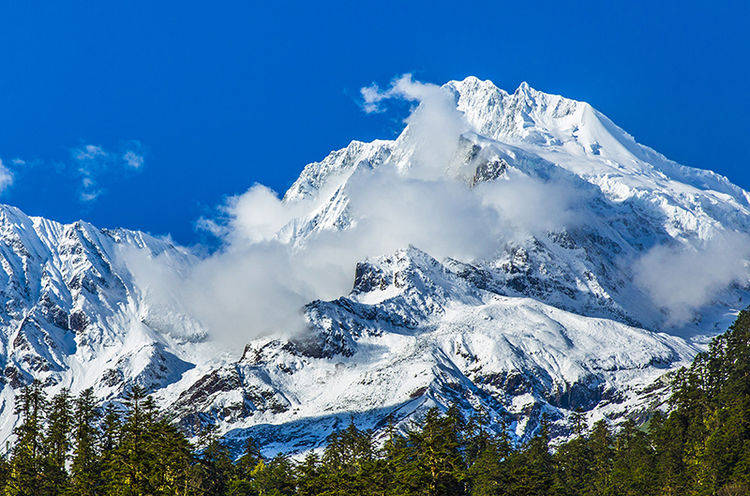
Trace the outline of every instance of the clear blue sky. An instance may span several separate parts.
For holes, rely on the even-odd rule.
[[[156,234],[171,233],[183,244],[201,240],[193,224],[230,194],[241,193],[257,181],[283,192],[304,165],[351,141],[392,137],[401,126],[399,113],[364,115],[357,102],[359,88],[374,81],[384,84],[397,75],[411,71],[418,79],[438,83],[475,74],[511,91],[524,79],[538,89],[590,102],[638,139],[683,164],[716,170],[746,188],[750,187],[748,120],[750,109],[750,9],[747,2],[469,2],[411,1],[349,2],[37,1],[2,1],[0,7],[0,157],[14,175],[14,183],[1,194],[0,201],[21,207],[28,213],[68,221],[83,218],[101,226],[139,228]],[[86,145],[100,145],[93,160],[106,157],[107,165],[85,173],[77,159]],[[131,148],[146,158],[141,169],[130,168],[120,157]],[[90,191],[101,192],[94,200],[82,201],[82,179],[91,178]]]

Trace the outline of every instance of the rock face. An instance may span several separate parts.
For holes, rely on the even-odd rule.
[[[656,303],[633,283],[632,262],[655,245],[707,239],[723,230],[750,230],[749,194],[715,173],[682,166],[641,145],[588,104],[536,91],[524,83],[511,95],[487,81],[469,78],[444,85],[474,130],[463,134],[454,161],[456,176],[474,190],[526,178],[559,184],[577,192],[586,220],[524,236],[498,240],[495,255],[474,260],[436,259],[416,245],[361,261],[352,267],[352,291],[331,301],[310,301],[303,309],[309,332],[293,338],[266,337],[249,342],[238,360],[212,354],[208,333],[186,311],[157,304],[129,270],[128,259],[133,253],[162,259],[175,274],[187,270],[198,258],[182,248],[136,231],[98,229],[84,222],[66,225],[27,216],[14,207],[0,206],[0,284],[4,305],[0,310],[1,379],[0,438],[9,436],[14,424],[13,399],[18,389],[35,378],[48,385],[50,394],[60,387],[94,387],[100,399],[115,401],[134,383],[143,385],[191,431],[208,423],[217,424],[229,442],[238,448],[248,434],[257,437],[268,451],[304,451],[320,446],[331,431],[354,420],[360,427],[382,429],[390,422],[405,422],[428,407],[455,404],[468,413],[482,410],[498,429],[505,424],[519,440],[533,434],[543,414],[552,419],[554,434],[566,435],[571,412],[582,409],[590,419],[636,417],[663,400],[664,375],[692,359],[704,337],[721,330],[747,300],[748,288],[735,284],[721,291],[690,322],[660,334],[667,319]],[[359,221],[350,209],[355,174],[387,166],[408,167],[411,155],[406,138],[407,131],[395,141],[356,142],[306,167],[282,200],[302,212],[276,233],[277,240],[299,246],[320,232],[350,229]]]
[[[174,320],[169,327],[157,330],[149,325],[149,320],[158,321],[160,310],[147,303],[122,260],[131,249],[151,256],[164,255],[177,270],[188,265],[194,257],[180,248],[142,233],[123,230],[101,230],[85,222],[63,225],[46,219],[29,217],[14,207],[0,206],[0,290],[4,304],[0,311],[3,374],[0,412],[0,434],[7,439],[15,420],[13,413],[13,399],[18,389],[38,378],[51,391],[68,386],[75,391],[94,386],[101,398],[110,399],[118,397],[129,385],[137,383],[155,391],[173,382],[194,365],[177,357],[172,349],[191,338],[202,340],[200,327],[188,320]]]

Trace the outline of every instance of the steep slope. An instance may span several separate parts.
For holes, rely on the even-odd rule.
[[[615,319],[653,329],[662,328],[668,318],[632,280],[630,266],[647,250],[659,245],[676,246],[701,244],[725,231],[749,232],[750,228],[750,206],[747,193],[716,173],[682,166],[641,145],[588,104],[532,90],[525,82],[511,95],[487,82],[471,77],[463,81],[447,83],[444,88],[453,92],[457,104],[474,130],[463,135],[454,164],[459,176],[472,183],[494,170],[488,178],[510,181],[519,177],[529,177],[562,186],[572,191],[583,217],[561,229],[534,233],[525,239],[507,241],[502,253],[481,268],[488,284],[505,287],[504,292],[510,295],[527,295],[581,314]],[[335,152],[323,161],[324,167],[308,166],[289,191],[296,192],[304,185],[318,184],[316,207],[307,215],[295,219],[282,231],[284,238],[299,242],[320,230],[345,228],[357,221],[348,217],[348,179],[363,169],[378,167],[384,160],[370,160],[371,156],[391,157],[397,168],[409,159],[407,129],[395,142],[375,141],[367,146],[355,141],[344,151]],[[724,329],[748,294],[739,287],[717,294],[713,308],[730,308],[732,312],[703,311],[674,331],[687,336]],[[300,201],[296,193],[283,197],[289,203]],[[309,188],[305,198],[314,196]]]
[[[173,353],[173,343],[204,340],[205,335],[197,324],[183,319],[164,319],[159,310],[150,306],[132,280],[123,260],[128,249],[146,252],[151,256],[166,254],[176,270],[186,267],[194,257],[169,243],[138,232],[123,230],[100,230],[85,222],[64,225],[41,218],[29,217],[14,207],[0,206],[0,234],[1,292],[5,304],[0,311],[3,377],[0,395],[0,436],[7,438],[14,424],[13,401],[16,390],[34,379],[40,380],[50,392],[64,386],[76,391],[95,386],[101,398],[115,398],[135,382],[154,391],[174,381],[193,366]]]
[[[748,233],[750,226],[749,194],[715,173],[682,166],[641,145],[588,104],[536,91],[524,83],[511,95],[487,81],[469,78],[442,86],[465,122],[452,154],[427,182],[409,175],[421,147],[413,121],[395,141],[358,142],[306,166],[279,206],[289,215],[268,241],[299,254],[323,240],[339,248],[342,233],[356,238],[378,213],[374,209],[403,185],[419,184],[415,210],[431,189],[446,184],[444,203],[470,200],[494,212],[485,225],[464,214],[479,227],[460,246],[492,245],[477,256],[440,256],[426,247],[431,230],[417,240],[415,225],[407,224],[396,248],[361,258],[348,269],[353,289],[329,301],[315,300],[304,306],[305,331],[237,341],[234,355],[216,354],[207,332],[189,308],[153,294],[154,288],[133,275],[136,260],[155,260],[178,281],[203,260],[168,242],[128,230],[100,230],[84,222],[66,225],[27,216],[13,207],[0,207],[0,287],[6,303],[0,314],[4,382],[0,394],[0,437],[9,436],[15,420],[11,412],[15,392],[35,377],[55,389],[94,387],[100,398],[114,401],[135,382],[143,385],[193,433],[206,424],[216,424],[236,448],[248,434],[264,443],[269,454],[278,450],[304,451],[321,445],[332,430],[351,421],[381,431],[389,422],[402,423],[430,407],[456,404],[467,413],[483,411],[498,429],[505,424],[520,440],[533,433],[543,414],[552,419],[555,434],[566,435],[571,412],[581,409],[592,419],[636,417],[664,401],[664,375],[690,360],[705,338],[723,327],[748,300],[747,280],[732,280],[692,309],[691,318],[678,321],[636,278],[638,262],[654,247],[697,249],[726,233]],[[445,214],[436,203],[428,205],[428,219]]]
[[[313,332],[298,341],[258,340],[248,345],[240,361],[212,372],[183,392],[173,406],[187,419],[185,426],[196,426],[195,421],[218,423],[238,449],[248,434],[263,440],[269,452],[302,450],[321,445],[333,430],[352,421],[364,428],[382,429],[390,422],[400,423],[434,405],[443,408],[455,404],[468,414],[483,410],[498,429],[504,421],[520,439],[534,431],[543,413],[549,416],[563,435],[569,413],[581,408],[593,418],[607,417],[615,420],[626,412],[637,415],[652,401],[648,389],[665,371],[692,358],[695,349],[679,338],[650,332],[612,321],[579,316],[527,298],[503,297],[477,288],[445,266],[414,247],[358,265],[354,289],[348,297],[329,302],[313,302],[305,309]]]

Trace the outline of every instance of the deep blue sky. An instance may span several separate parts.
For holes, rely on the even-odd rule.
[[[0,195],[0,201],[17,205],[28,213],[68,221],[83,218],[101,226],[139,228],[156,234],[170,233],[183,244],[200,240],[193,223],[229,195],[243,192],[256,181],[282,192],[296,177],[303,165],[352,140],[392,137],[401,126],[399,112],[365,116],[357,102],[359,88],[374,81],[385,84],[394,76],[410,71],[420,80],[440,83],[474,74],[511,91],[524,79],[538,89],[590,102],[638,139],[683,164],[716,170],[746,188],[750,187],[748,119],[750,112],[750,9],[747,2],[462,2],[418,1],[342,2],[215,2],[169,1],[87,2],[6,0],[0,6],[0,158],[15,174],[14,184]],[[137,172],[115,163],[96,177],[97,187],[105,190],[95,201],[80,201],[80,182],[71,149],[93,143],[114,154],[124,151],[132,139],[141,142],[146,164]],[[10,163],[20,157],[26,165]]]

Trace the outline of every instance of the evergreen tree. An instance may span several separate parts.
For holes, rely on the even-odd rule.
[[[232,496],[255,496],[258,494],[252,486],[251,475],[253,471],[263,460],[260,449],[260,447],[254,438],[250,437],[246,441],[243,453],[237,461],[235,465],[231,479],[229,482],[228,493]]]
[[[47,421],[47,432],[44,441],[44,458],[43,467],[44,475],[43,486],[38,488],[38,494],[51,496],[62,494],[67,487],[67,478],[66,466],[71,445],[72,417],[72,404],[68,389],[63,389],[54,396],[48,406]]]
[[[555,478],[554,485],[556,493],[561,496],[576,495],[583,494],[587,487],[593,482],[592,477],[594,470],[592,462],[594,455],[589,442],[579,425],[577,437],[560,446],[555,454]]]
[[[313,452],[307,454],[302,463],[298,464],[295,469],[296,493],[299,496],[317,496],[323,493],[325,486],[325,480],[327,475],[321,465],[319,456]]]
[[[609,428],[607,424],[603,419],[594,424],[588,439],[589,448],[592,455],[592,472],[590,476],[590,483],[583,488],[583,494],[587,496],[607,496],[615,494],[612,484],[611,478],[611,474],[614,456],[613,439]]]
[[[109,466],[110,491],[113,496],[144,496],[152,492],[148,478],[153,460],[149,459],[147,449],[149,430],[147,421],[149,417],[144,407],[146,400],[145,389],[135,384],[126,395],[124,403],[128,409],[124,421],[119,430],[119,439]]]
[[[259,496],[284,496],[293,495],[296,487],[293,466],[288,457],[282,454],[280,454],[267,462],[261,461],[255,468],[251,474],[252,484],[253,488]]]
[[[655,463],[654,454],[646,434],[638,428],[630,419],[622,427],[615,440],[615,454],[612,469],[612,480],[615,493],[625,496],[638,496],[651,494],[655,493]]]
[[[548,427],[547,422],[543,421],[536,435],[532,437],[522,450],[517,451],[509,461],[511,465],[511,482],[512,494],[520,496],[545,496],[551,493],[554,481],[554,460],[550,452]]]
[[[346,429],[333,433],[329,438],[322,460],[324,473],[327,475],[324,485],[326,489],[322,494],[337,495],[359,495],[380,494],[384,491],[379,485],[377,455],[371,431],[358,430],[352,421]]]
[[[70,470],[70,495],[93,496],[100,494],[103,483],[101,477],[101,468],[97,450],[97,434],[99,413],[93,390],[90,388],[83,391],[75,400],[73,422],[73,452]]]
[[[20,421],[14,432],[17,438],[12,450],[10,462],[10,471],[4,493],[8,496],[36,496],[43,485],[43,426],[46,403],[41,384],[36,381],[30,385],[24,387],[16,399],[15,414],[19,416]]]
[[[185,435],[172,423],[163,418],[152,421],[148,428],[150,432],[147,438],[146,456],[153,462],[148,464],[151,469],[148,473],[149,487],[151,487],[154,494],[176,496],[199,494],[204,488],[194,486],[192,477],[193,457],[193,450]],[[211,487],[223,487],[227,484],[228,474],[216,473],[217,480],[202,494],[214,494],[218,496],[225,493],[220,491],[216,492],[210,492]],[[231,461],[227,458],[226,464],[231,464]]]
[[[119,462],[120,454],[118,448],[120,443],[121,431],[121,415],[118,409],[115,405],[110,403],[103,408],[103,415],[98,435],[99,457],[99,465],[105,494],[110,495],[118,494],[118,486],[122,483],[123,468]]]
[[[462,419],[456,409],[450,409],[446,415],[440,415],[436,408],[428,411],[421,423],[421,429],[409,432],[408,441],[414,452],[412,474],[415,485],[422,488],[422,493],[428,496],[447,494],[461,495],[465,493],[464,477],[466,469],[461,451]]]
[[[496,436],[488,436],[468,469],[467,476],[470,483],[470,496],[492,496],[508,494],[507,492],[510,479],[508,460],[512,453],[511,445],[507,433],[506,425],[502,425],[500,434]]]
[[[233,472],[231,457],[227,448],[220,440],[216,434],[215,428],[209,428],[204,431],[199,442],[200,453],[197,458],[198,461],[199,483],[200,494],[222,496],[228,494],[230,478]]]

